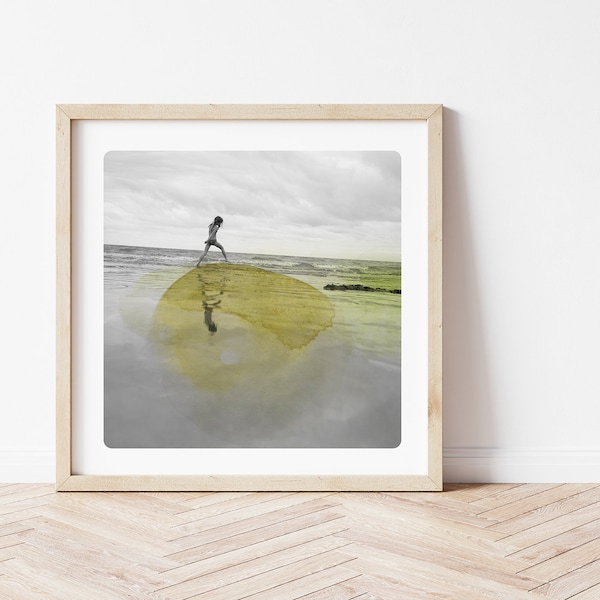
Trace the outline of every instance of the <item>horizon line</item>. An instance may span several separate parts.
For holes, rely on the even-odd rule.
[[[402,264],[401,258],[396,260],[392,259],[359,258],[353,258],[329,256],[307,256],[283,254],[268,254],[257,252],[241,252],[231,251],[227,250],[229,254],[257,255],[260,256],[278,256],[292,258],[317,258],[333,260],[358,260],[374,262],[389,262]],[[164,249],[169,250],[179,250],[189,252],[195,252],[199,253],[203,251],[196,248],[177,248],[162,246],[139,246],[139,245],[108,243],[104,242],[103,246],[122,246],[132,248]]]

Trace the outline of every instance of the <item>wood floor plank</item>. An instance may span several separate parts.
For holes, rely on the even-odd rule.
[[[9,547],[15,546],[23,542],[18,538],[16,538],[13,534],[12,536],[8,536],[0,537],[0,549],[11,548]]]
[[[180,505],[182,510],[192,510],[200,507],[223,503],[237,498],[250,497],[257,492],[208,492],[206,493],[199,493],[192,497],[185,499]]]
[[[105,539],[107,544],[113,542],[127,545],[140,551],[152,555],[161,543],[166,543],[165,538],[169,536],[167,531],[161,532],[157,523],[151,529],[147,523],[140,519],[134,522],[139,526],[139,531],[133,532],[131,526],[114,518],[110,514],[98,515],[95,511],[89,512],[82,507],[78,510],[73,510],[56,505],[52,506],[48,505],[40,508],[39,513],[42,516],[74,525],[83,531],[88,531]]]
[[[259,598],[277,587],[278,594],[274,597],[282,600],[281,589],[284,585],[317,573],[327,570],[331,570],[336,567],[352,561],[352,557],[336,551],[331,551],[290,564],[283,567],[279,567],[231,584],[217,587],[186,597],[190,599],[200,598],[214,600],[230,600],[251,597],[255,595]],[[338,582],[345,579],[341,578]]]
[[[556,535],[524,549],[511,555],[511,557],[517,558],[534,565],[552,558],[596,539],[600,536],[600,519],[596,519],[581,526]]]
[[[160,573],[173,566],[173,562],[165,558],[155,556],[146,552],[141,552],[131,544],[110,542],[93,532],[81,530],[66,523],[46,518],[41,518],[35,521],[36,526],[17,535],[18,541],[54,556],[61,557],[67,562],[77,557],[82,566],[89,565],[90,570],[99,569],[107,573],[117,569],[122,579],[130,578],[134,581],[146,581],[148,586],[163,585],[165,579]]]
[[[375,597],[366,592],[357,589],[352,584],[353,579],[351,579],[341,583],[337,583],[310,593],[305,594],[299,597],[297,600],[375,600]]]
[[[0,528],[9,527],[7,526],[17,525],[26,521],[29,519],[35,518],[39,516],[39,511],[35,508],[23,508],[22,510],[20,509],[12,513],[5,515],[0,515]]]
[[[499,493],[519,486],[521,484],[444,484],[444,494],[448,494],[453,498],[468,503],[476,503],[486,497],[494,495]]]
[[[488,532],[487,526],[497,521],[485,519],[472,514],[468,514],[463,511],[460,517],[455,519],[455,501],[448,503],[445,497],[438,499],[439,505],[432,501],[425,502],[420,510],[415,498],[409,501],[404,501],[389,493],[373,493],[366,495],[354,492],[343,492],[336,496],[341,503],[353,502],[356,507],[362,506],[372,514],[377,515],[384,511],[398,519],[408,522],[426,522],[430,520],[436,525],[445,524],[457,533],[475,530],[481,533],[482,539],[498,540],[506,536],[493,532]],[[462,503],[465,507],[469,503]]]
[[[560,486],[561,484],[522,484],[511,488],[504,490],[492,495],[487,496],[476,502],[474,504],[486,509],[495,509],[516,502],[520,502],[538,494]]]
[[[562,489],[562,493],[555,499],[547,504],[543,502],[542,493],[534,498],[539,498],[540,505],[532,508],[530,503],[522,503],[512,507],[514,515],[490,527],[492,530],[508,534],[514,534],[555,518],[578,509],[600,501],[600,487],[595,486],[589,489],[584,486],[574,485],[565,488],[551,490],[555,495]]]
[[[90,580],[102,581],[107,590],[121,593],[127,590],[127,594],[140,590],[146,593],[165,584],[165,578],[158,573],[170,563],[162,558],[144,554],[136,554],[135,549],[114,545],[110,548],[106,543],[97,548],[88,537],[87,543],[80,536],[74,535],[60,536],[46,526],[43,530],[35,529],[21,534],[25,543],[16,550],[16,559],[30,561],[33,555],[37,564],[43,564],[45,558],[46,562],[51,563],[54,570],[58,573],[69,572],[85,581]],[[30,548],[35,548],[35,554],[31,555]]]
[[[263,514],[234,521],[222,526],[197,533],[190,533],[168,541],[176,548],[187,549],[214,541],[242,534],[252,530],[288,520],[311,513],[333,508],[337,506],[336,502],[322,500],[318,499],[282,508]]]
[[[146,493],[128,493],[126,494],[118,492],[103,492],[101,497],[121,512],[121,510],[128,514],[130,510],[136,510],[140,513],[153,515],[155,511],[159,511],[163,514],[176,514],[180,512],[180,504],[159,496],[153,496]]]
[[[600,559],[600,539],[597,538],[586,543],[570,549],[558,555],[525,569],[520,573],[530,576],[535,579],[545,581],[565,575],[575,570],[578,566],[590,564]]]
[[[165,593],[173,600],[184,600],[192,596],[204,593],[248,579],[255,577],[263,573],[288,566],[298,562],[318,556],[323,556],[330,551],[346,547],[349,543],[332,537],[325,537],[309,542],[276,551],[264,556],[233,565],[215,572],[193,578],[160,590]]]
[[[414,592],[418,590],[423,598],[459,598],[463,600],[522,600],[526,599],[533,600],[526,590],[517,590],[513,586],[490,580],[481,575],[444,567],[432,561],[414,559],[367,547],[360,548],[352,547],[358,559],[351,564],[352,569],[364,574],[389,581],[396,581],[397,590],[409,589]]]
[[[517,502],[513,502],[502,506],[490,509],[483,513],[487,518],[491,518],[503,522],[533,511],[542,510],[549,505],[555,504],[560,501],[564,501],[565,498],[574,496],[579,493],[597,487],[583,484],[582,485],[562,486],[553,487],[522,499]]]
[[[423,514],[433,514],[462,523],[480,526],[484,519],[490,525],[495,524],[498,520],[492,517],[480,517],[480,513],[484,513],[487,509],[474,503],[468,503],[452,498],[451,494],[447,496],[443,496],[443,502],[440,502],[440,497],[438,492],[434,493],[420,493],[418,497],[413,493],[386,492],[382,494],[389,498],[395,498],[399,503],[403,511],[411,510]]]
[[[592,586],[583,591],[572,596],[567,600],[598,600],[600,597],[600,584]]]
[[[229,513],[236,510],[245,509],[253,505],[261,504],[269,500],[280,498],[293,495],[293,492],[258,492],[236,497],[220,502],[214,502],[209,504],[191,508],[187,508],[180,506],[180,511],[179,516],[182,520],[174,527],[178,528],[198,520]]]
[[[126,493],[115,494],[108,492],[98,493],[62,493],[55,496],[51,506],[56,507],[62,507],[72,511],[83,512],[90,517],[102,520],[110,520],[111,528],[129,529],[132,520],[138,522],[138,530],[140,534],[149,534],[162,540],[168,539],[169,535],[165,530],[163,524],[165,511],[171,515],[172,503],[166,510],[164,505],[147,504],[154,501],[151,497],[138,494]]]
[[[276,510],[291,507],[314,500],[318,500],[331,494],[319,492],[313,493],[285,493],[270,493],[263,495],[255,495],[252,502],[246,502],[234,508],[219,506],[225,509],[215,514],[205,514],[203,510],[199,515],[197,510],[193,511],[195,518],[192,520],[173,527],[173,536],[178,538],[192,534],[196,534],[227,525],[231,523],[274,512]],[[186,521],[190,517],[186,514]]]
[[[351,600],[386,600],[380,596],[378,596],[369,591],[360,593],[363,588],[364,584],[363,576],[358,576],[358,577],[351,579],[333,586],[334,588],[342,590],[353,595],[350,596]],[[298,600],[313,600],[312,598],[304,598],[302,597]],[[321,600],[316,598],[314,600]]]
[[[355,575],[353,571],[346,569],[345,566],[335,566],[335,568],[326,568],[310,574],[302,576],[277,586],[257,593],[247,597],[243,600],[300,600],[307,594],[322,590],[335,584],[343,582],[350,581]]]
[[[503,541],[509,543],[510,545],[522,548],[528,547],[587,523],[595,521],[600,513],[600,502],[581,508],[555,518],[547,520],[514,534],[507,534]]]
[[[516,574],[516,569],[508,566],[506,560],[496,556],[490,557],[482,553],[461,552],[454,546],[441,547],[436,543],[430,544],[426,539],[402,538],[397,531],[391,532],[381,525],[376,528],[372,526],[360,527],[353,523],[348,530],[336,535],[355,542],[356,546],[366,545],[383,550],[390,550],[391,545],[400,558],[410,558],[415,560],[445,565],[450,569],[480,577],[512,587],[517,590],[526,590],[537,586],[540,582],[528,577]]]
[[[3,600],[49,600],[49,594],[52,593],[52,588],[46,587],[44,579],[51,576],[43,574],[34,578],[20,577],[13,578],[3,575],[0,579],[0,598]],[[58,593],[61,595],[55,597],[64,600],[80,600],[82,591],[78,588],[75,590],[70,589],[67,583]],[[56,589],[56,582],[51,579],[50,582]]]
[[[349,582],[350,586],[354,586],[358,589],[368,589],[369,598],[373,597],[379,600],[393,600],[397,598],[403,600],[534,600],[531,594],[518,590],[514,590],[509,587],[503,592],[493,592],[485,586],[487,582],[483,581],[473,589],[466,587],[460,586],[454,578],[454,573],[450,573],[450,577],[446,582],[433,583],[425,576],[420,576],[409,573],[400,579],[398,574],[391,576],[364,574]]]
[[[50,485],[29,484],[30,485],[15,485],[0,490],[0,505],[11,503],[18,502],[24,499],[30,499],[42,496],[47,496],[54,493],[54,487]]]
[[[272,540],[284,535],[307,528],[335,521],[336,522],[343,520],[342,514],[328,510],[312,512],[294,518],[276,522],[276,523],[253,529],[247,532],[201,544],[187,549],[168,554],[167,556],[181,565],[185,565],[197,562],[199,557],[208,558],[221,555],[238,549],[248,547],[263,541]]]
[[[17,554],[17,544],[14,544],[0,549],[0,563],[6,562],[15,558]]]
[[[0,490],[2,490],[6,488],[15,487],[25,487],[27,484],[11,482],[0,482]],[[40,484],[32,484],[37,486]]]
[[[565,600],[570,598],[591,588],[600,584],[600,562],[597,561],[592,563],[582,566],[566,575],[552,580],[531,590],[536,594],[545,596],[559,600]]]
[[[169,569],[162,575],[167,575],[171,581],[185,581],[233,567],[237,567],[253,560],[268,556],[279,551],[329,537],[346,529],[343,518],[336,516],[333,520],[325,522],[320,521],[314,524],[314,516],[311,514],[312,519],[310,527],[297,521],[295,530],[281,535],[264,539],[254,537],[249,544],[245,544],[250,540],[238,539],[233,549],[214,555],[206,552],[207,547],[202,547],[203,551],[198,554],[196,561]]]
[[[45,590],[47,597],[62,598],[92,598],[99,600],[115,600],[115,589],[106,578],[93,578],[83,570],[79,569],[76,561],[66,563],[61,559],[40,551],[33,547],[23,544],[20,548],[18,557],[3,564],[3,570],[10,581],[17,581],[25,586],[25,590],[35,594]],[[129,590],[131,598],[141,598],[136,590]]]
[[[34,519],[32,516],[31,518],[14,522],[4,525],[0,524],[0,539],[5,536],[13,535],[19,533],[28,529],[34,525],[30,522]]]
[[[47,504],[48,503],[48,499],[51,495],[44,494],[44,495],[14,501],[0,505],[0,523],[6,522],[7,523],[24,518],[24,515],[31,509],[37,509]]]
[[[512,552],[513,546],[501,543],[496,543],[502,536],[495,533],[493,538],[489,539],[485,521],[478,527],[460,522],[454,522],[443,510],[444,518],[431,517],[428,511],[423,514],[407,514],[403,509],[403,505],[388,504],[385,495],[372,494],[368,496],[358,494],[344,493],[339,496],[341,505],[360,522],[365,521],[364,516],[369,515],[368,523],[374,528],[378,524],[385,530],[397,530],[398,534],[404,537],[412,537],[416,542],[420,539],[424,538],[437,543],[442,547],[453,546],[459,542],[477,552],[484,552],[502,557]]]
[[[148,491],[139,493],[177,504],[180,504],[184,508],[186,503],[197,501],[208,496],[218,496],[219,492],[213,492],[209,491],[203,492],[180,492]]]
[[[353,590],[368,590],[365,596],[358,596],[359,600],[391,600],[397,598],[404,600],[421,600],[428,598],[435,600],[440,600],[438,595],[432,594],[425,596],[423,594],[428,592],[420,587],[411,589],[407,586],[403,586],[401,582],[396,578],[391,578],[379,577],[367,574],[362,574],[357,577],[338,585]],[[449,597],[445,599],[443,600],[449,600]]]

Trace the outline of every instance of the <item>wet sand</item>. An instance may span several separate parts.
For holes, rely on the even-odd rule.
[[[399,297],[393,300],[359,292],[326,293],[300,280],[249,266],[218,263],[204,265],[197,269],[175,268],[140,274],[129,287],[108,286],[105,293],[105,443],[110,447],[268,447],[332,448],[337,447],[396,447],[400,442],[400,388]]]

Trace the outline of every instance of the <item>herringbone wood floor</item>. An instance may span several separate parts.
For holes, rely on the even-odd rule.
[[[600,485],[451,485],[442,493],[57,493],[48,485],[4,484],[0,486],[0,597],[12,600],[61,599],[238,600],[386,600],[422,598],[469,600],[518,600],[544,598],[583,600],[600,599]]]

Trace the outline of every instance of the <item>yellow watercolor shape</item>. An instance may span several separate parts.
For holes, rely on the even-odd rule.
[[[301,361],[305,348],[333,323],[334,311],[329,299],[318,290],[299,280],[252,266],[219,263],[205,265],[187,273],[170,286],[160,299],[153,316],[152,336],[159,344],[171,368],[184,375],[200,388],[216,392],[229,390],[238,385],[253,386],[263,385],[265,380],[278,381],[284,386],[283,372],[297,361]]]

